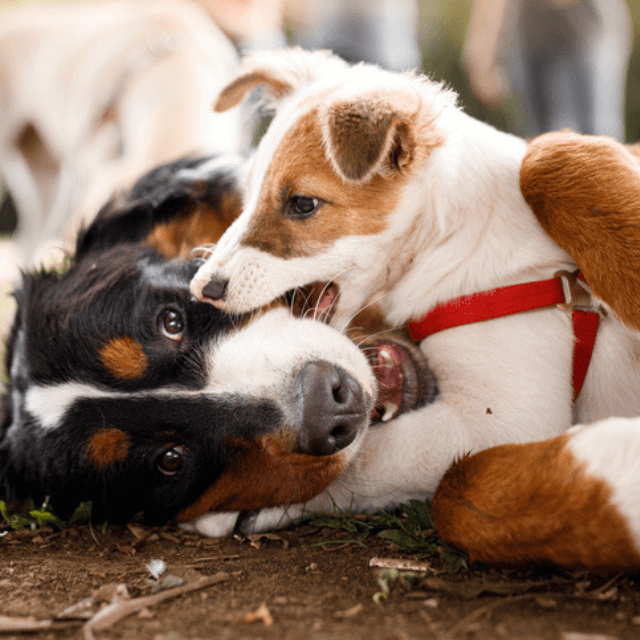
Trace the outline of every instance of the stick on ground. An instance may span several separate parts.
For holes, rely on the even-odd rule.
[[[191,583],[152,595],[131,600],[115,603],[104,608],[86,623],[83,629],[85,640],[94,640],[93,632],[105,630],[124,618],[143,609],[180,596],[227,580],[230,576],[223,572],[219,572],[212,576],[205,576]]]

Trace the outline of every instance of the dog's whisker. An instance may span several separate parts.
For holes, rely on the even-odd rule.
[[[340,332],[344,334],[351,323],[359,314],[376,305],[382,302],[389,294],[389,292],[385,292],[376,295],[371,298],[367,303],[363,305],[356,311],[350,316],[344,320],[341,326],[335,328]]]

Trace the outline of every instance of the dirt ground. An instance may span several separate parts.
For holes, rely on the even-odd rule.
[[[603,576],[553,570],[511,571],[477,567],[450,572],[444,562],[398,552],[378,537],[367,538],[367,548],[337,540],[350,534],[305,524],[279,532],[270,538],[250,539],[242,538],[208,539],[169,527],[150,529],[136,525],[107,527],[105,532],[83,523],[57,533],[49,529],[7,531],[0,541],[0,628],[10,637],[26,637],[16,626],[41,621],[50,627],[27,636],[36,639],[92,638],[129,638],[172,640],[204,638],[307,639],[320,640],[433,638],[602,640],[606,638],[635,639],[640,638],[640,576]],[[157,590],[168,574],[188,585],[199,585],[203,576],[217,576],[218,583],[145,607],[118,621],[108,620],[101,626],[86,620],[97,612],[101,600],[111,601],[116,585],[125,585],[130,600],[160,593],[169,594],[172,588]],[[405,579],[389,577],[385,571],[368,566],[373,557],[427,562],[429,569]],[[168,568],[157,581],[146,566],[152,560],[163,560]],[[62,617],[64,610],[93,596],[82,620],[77,609]]]

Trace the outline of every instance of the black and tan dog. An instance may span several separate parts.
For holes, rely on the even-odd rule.
[[[216,241],[241,207],[237,162],[220,157],[174,163],[147,174],[126,196],[108,204],[79,238],[70,268],[62,273],[42,271],[26,274],[16,296],[18,308],[7,349],[8,385],[3,399],[0,435],[0,499],[50,498],[57,513],[65,519],[81,501],[92,500],[94,518],[124,521],[142,510],[148,523],[189,522],[210,536],[232,531],[240,512],[304,503],[322,492],[345,469],[361,445],[374,404],[376,385],[370,363],[353,341],[315,320],[295,317],[283,303],[252,317],[233,317],[194,299],[188,285],[201,259],[191,257],[193,247]],[[384,359],[390,412],[405,410],[433,392],[426,366],[398,344],[379,341],[369,350]],[[312,295],[295,305],[302,316],[314,299]]]

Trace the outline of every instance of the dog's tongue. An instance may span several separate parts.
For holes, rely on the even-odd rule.
[[[401,409],[403,397],[404,373],[403,365],[407,364],[408,358],[405,350],[396,343],[384,341],[376,342],[376,348],[372,356],[372,368],[378,382],[378,398],[376,406],[373,411],[373,418],[385,422],[396,416]]]

